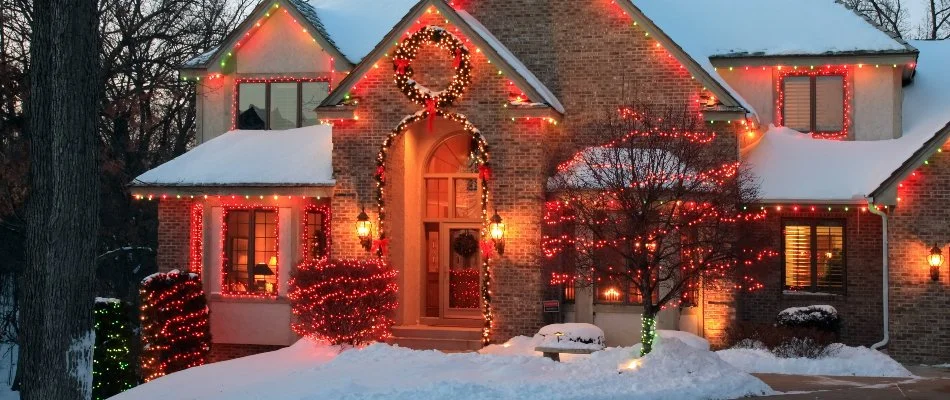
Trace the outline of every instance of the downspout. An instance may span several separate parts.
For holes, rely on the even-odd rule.
[[[872,345],[871,349],[877,350],[886,346],[889,342],[889,300],[888,296],[889,292],[889,257],[888,234],[888,215],[874,206],[872,198],[867,197],[868,209],[870,212],[882,218],[882,242],[883,252],[882,275],[882,293],[883,323],[883,336],[882,340]]]

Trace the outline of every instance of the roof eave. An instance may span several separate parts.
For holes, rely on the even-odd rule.
[[[898,168],[873,191],[868,196],[876,203],[894,203],[893,198],[897,185],[904,180],[918,168],[928,159],[944,145],[950,136],[950,121],[939,130]]]

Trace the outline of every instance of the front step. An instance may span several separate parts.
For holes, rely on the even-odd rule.
[[[416,350],[438,350],[446,352],[465,352],[476,351],[482,348],[481,337],[482,333],[481,329],[462,327],[441,327],[420,325],[393,327],[393,336],[385,341],[388,343]]]

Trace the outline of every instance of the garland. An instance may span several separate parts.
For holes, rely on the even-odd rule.
[[[395,143],[395,139],[410,126],[418,122],[436,117],[447,119],[461,124],[464,131],[471,135],[472,145],[470,156],[483,172],[479,180],[482,191],[481,202],[482,226],[480,237],[482,243],[490,243],[488,236],[488,227],[489,221],[488,210],[489,190],[487,177],[491,176],[488,145],[477,128],[466,119],[463,115],[439,110],[432,112],[425,110],[405,118],[389,134],[385,140],[377,156],[376,170],[374,177],[376,184],[376,198],[378,213],[378,227],[379,239],[374,242],[373,253],[380,257],[384,257],[389,239],[387,238],[385,197],[386,167],[387,155],[390,149]],[[491,306],[491,280],[492,274],[490,261],[495,255],[484,250],[485,246],[481,245],[483,254],[482,261],[482,299],[484,323],[482,340],[485,345],[489,343],[493,317]]]
[[[450,106],[460,97],[471,82],[471,59],[469,51],[461,40],[443,28],[435,26],[425,26],[402,42],[396,50],[393,59],[396,85],[409,99],[419,105],[425,106],[429,112]],[[454,57],[454,64],[455,74],[452,81],[445,90],[436,92],[421,85],[413,79],[414,72],[412,65],[422,45],[432,45],[437,46],[445,50]]]
[[[479,251],[479,242],[473,235],[467,232],[464,232],[455,238],[452,245],[453,251],[460,256],[467,259]]]

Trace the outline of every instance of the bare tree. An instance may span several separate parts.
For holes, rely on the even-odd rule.
[[[901,0],[840,0],[847,6],[862,15],[888,32],[898,37],[903,38],[907,37],[910,28],[909,21],[909,10],[905,7]]]
[[[924,19],[918,27],[918,35],[920,39],[935,40],[950,39],[950,0],[923,0],[926,7]]]
[[[773,252],[758,248],[745,225],[761,219],[765,214],[746,212],[743,206],[756,201],[757,189],[747,170],[740,164],[734,142],[711,133],[700,132],[703,126],[697,112],[686,109],[641,105],[622,108],[619,116],[612,112],[588,128],[597,137],[603,138],[607,144],[582,151],[558,167],[549,185],[554,197],[549,201],[545,218],[549,231],[543,238],[543,249],[547,257],[567,257],[567,272],[576,286],[594,286],[597,295],[610,301],[627,297],[643,306],[642,331],[643,354],[651,352],[655,329],[655,317],[660,310],[690,296],[703,279],[736,278],[734,272]],[[754,283],[740,279],[736,285],[756,288]]]
[[[30,178],[31,190],[27,203],[27,266],[23,277],[30,283],[29,290],[20,291],[20,336],[21,399],[90,399],[92,383],[92,344],[94,340],[92,305],[96,248],[96,238],[88,233],[98,231],[99,195],[97,130],[100,87],[98,13],[94,2],[83,0],[35,0],[32,5],[43,12],[34,13],[31,21],[29,91],[26,112],[30,137]]]

